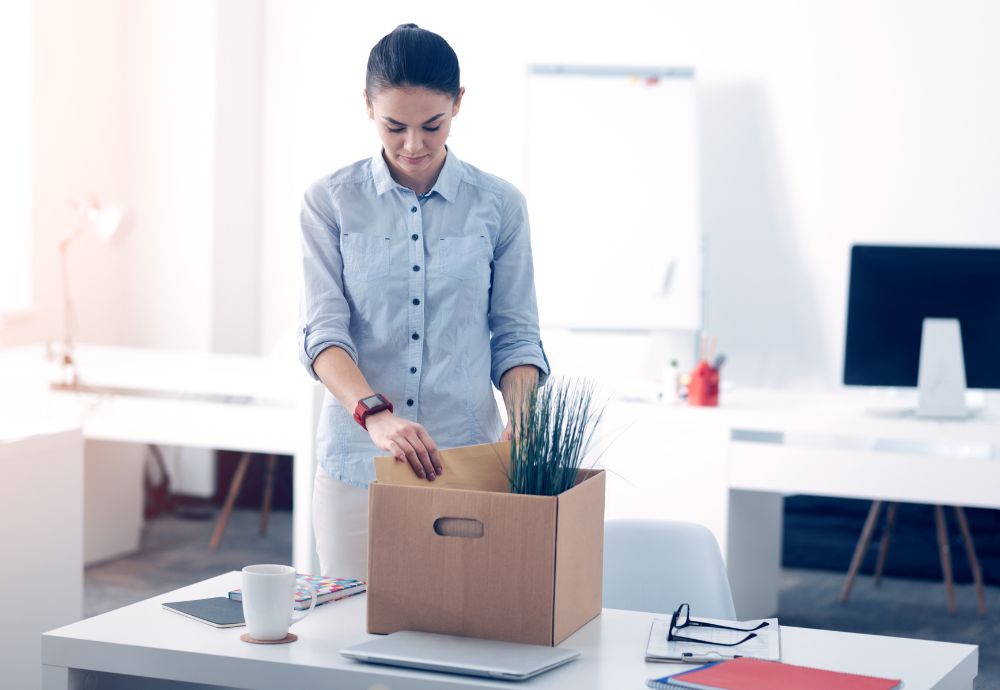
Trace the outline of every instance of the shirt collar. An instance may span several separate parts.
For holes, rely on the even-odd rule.
[[[442,196],[446,201],[454,202],[456,198],[458,189],[462,176],[462,166],[461,162],[450,147],[446,147],[447,154],[444,164],[434,185],[428,194],[436,192]]]
[[[371,164],[372,172],[377,194],[380,196],[398,184],[393,180],[389,169],[383,157],[381,147],[371,160]]]
[[[449,202],[454,202],[462,175],[462,164],[450,147],[446,147],[447,155],[443,166],[435,183],[426,195],[429,196],[436,192]],[[392,188],[401,186],[392,177],[390,170],[382,155],[381,147],[378,152],[372,159],[372,172],[377,194],[381,195]]]

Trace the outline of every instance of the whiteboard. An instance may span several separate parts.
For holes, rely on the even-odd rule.
[[[594,67],[530,65],[527,76],[526,190],[529,204],[539,315],[541,326],[616,331],[696,331],[702,324],[702,246],[699,217],[697,140],[693,69]]]

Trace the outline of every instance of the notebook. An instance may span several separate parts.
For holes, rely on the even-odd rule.
[[[694,620],[747,629],[753,628],[765,620],[769,625],[756,631],[753,638],[735,646],[716,646],[720,643],[737,642],[747,636],[747,632],[708,628],[684,628],[681,633],[687,636],[716,643],[716,645],[694,642],[667,640],[671,620],[657,618],[652,622],[646,653],[646,661],[659,662],[680,662],[701,664],[739,657],[750,657],[775,661],[780,660],[780,630],[777,618],[743,621],[736,621],[698,617]]]
[[[751,658],[738,658],[708,665],[672,676],[647,681],[647,686],[656,690],[671,690],[682,688],[693,690],[801,690],[807,688],[811,690],[891,690],[902,687],[901,680],[881,678],[819,669]]]
[[[214,598],[162,603],[163,608],[195,620],[220,628],[236,627],[245,625],[242,604],[225,597],[214,597]]]
[[[317,591],[317,605],[355,595],[366,591],[366,583],[360,580],[345,578],[334,578],[305,574],[297,574],[299,584],[296,588],[294,609],[299,610],[309,609],[311,596],[308,588],[301,583],[307,582],[313,585]],[[238,588],[229,592],[229,598],[236,602],[242,602],[242,591]]]

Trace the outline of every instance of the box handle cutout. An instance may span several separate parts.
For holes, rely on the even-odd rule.
[[[443,517],[435,519],[433,527],[435,533],[441,536],[446,536],[466,538],[482,538],[484,534],[484,526],[482,522],[478,520],[466,518]]]

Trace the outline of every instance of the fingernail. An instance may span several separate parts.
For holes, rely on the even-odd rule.
[[[436,475],[432,473],[428,476],[429,481],[434,481],[436,477]]]
[[[418,472],[418,477],[423,478],[424,478],[424,476],[423,472]]]

